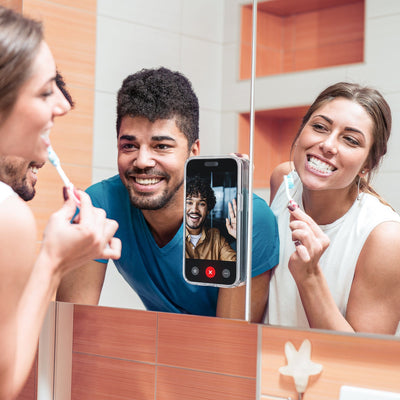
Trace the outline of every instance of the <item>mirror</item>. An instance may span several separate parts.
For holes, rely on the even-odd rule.
[[[66,117],[57,121],[52,140],[72,181],[81,188],[90,185],[90,176],[94,183],[117,173],[115,121],[115,96],[123,78],[144,67],[156,67],[161,65],[183,72],[191,81],[200,101],[201,154],[220,154],[238,151],[241,138],[231,132],[239,132],[242,121],[237,116],[249,112],[250,85],[248,79],[239,79],[246,47],[241,45],[242,6],[249,1],[235,0],[193,2],[189,1],[153,1],[147,2],[98,2],[97,11],[84,3],[81,8],[69,7],[62,14],[55,4],[57,18],[46,8],[38,10],[37,5],[24,8],[24,12],[37,16],[44,20],[50,44],[76,103],[76,108]],[[384,42],[395,49],[394,39],[398,31],[397,25],[387,17],[393,10],[385,10],[368,1],[368,11],[365,28],[368,40],[363,48],[365,61],[342,65],[258,76],[256,84],[256,111],[305,107],[326,86],[334,81],[346,80],[363,81],[373,84],[385,94],[393,110],[394,122],[393,133],[398,129],[398,95],[396,66],[398,62],[395,52],[384,52],[380,44]],[[141,302],[114,268],[109,268],[100,301],[101,305],[142,308]],[[38,194],[32,205],[40,219],[45,221],[48,215],[43,212],[43,205],[53,200],[52,211],[61,204],[61,182],[50,166],[46,166],[39,177]],[[393,137],[386,159],[376,180],[376,188],[395,208],[400,209],[400,199],[392,178],[399,171],[394,150],[397,138]],[[57,26],[67,25],[69,17],[79,29],[77,36],[69,39],[69,46],[61,46],[66,37],[57,37]],[[261,173],[261,183],[254,191],[268,201],[268,176]],[[88,44],[77,44],[76,37],[88,37]],[[72,54],[74,49],[79,51],[79,56],[85,55],[84,62]],[[258,55],[260,59],[269,56],[265,48]],[[260,18],[260,29],[267,29]],[[255,170],[263,172],[256,161]],[[341,1],[344,6],[355,1]],[[376,35],[369,35],[370,30],[376,31]],[[315,1],[303,2],[312,5]],[[277,0],[268,2],[276,5]],[[382,25],[385,29],[376,28]]]

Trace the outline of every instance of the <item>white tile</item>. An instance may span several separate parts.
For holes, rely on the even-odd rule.
[[[222,52],[222,45],[195,39],[183,37],[182,42],[181,65],[182,71],[191,81],[200,103],[201,108],[216,110],[220,110],[221,106],[221,91],[222,87],[221,80]]]
[[[223,40],[225,44],[238,43],[240,42],[240,38],[241,12],[241,7],[244,0],[224,0],[224,13],[223,28],[224,26]]]
[[[222,150],[226,153],[233,153],[238,151],[238,114],[234,112],[223,112],[221,118],[221,144]]]
[[[400,13],[400,2],[397,0],[366,0],[366,14],[368,18],[376,18],[397,13]]]
[[[122,81],[126,76],[144,68],[156,68],[160,66],[165,66],[172,69],[177,69],[179,65],[180,55],[180,39],[179,35],[171,33],[108,18],[98,17],[97,36],[96,73],[96,89],[101,91],[116,92],[121,85]]]
[[[205,156],[210,155],[218,155],[227,153],[221,148],[221,143],[220,139],[221,135],[221,114],[218,112],[210,110],[206,110],[201,108],[200,111],[200,154]]]
[[[380,87],[381,90],[390,92],[400,90],[400,82],[398,78],[398,66],[400,62],[400,53],[396,50],[400,48],[400,14],[377,19],[371,19],[367,20],[365,42],[365,65],[360,65],[350,66],[348,69],[350,77],[355,80],[361,80],[371,85]]]
[[[202,0],[198,1],[188,0],[183,0],[182,5],[182,23],[181,34],[213,42],[222,43],[223,37],[223,18],[224,0]]]
[[[372,184],[373,188],[398,212],[400,212],[400,186],[397,184],[400,180],[400,172],[386,172],[380,171],[374,178]]]
[[[97,13],[101,16],[112,17],[118,19],[132,22],[138,24],[170,31],[175,33],[179,32],[182,9],[182,0],[98,0],[97,5]]]
[[[92,183],[96,183],[109,178],[117,174],[118,174],[118,169],[116,164],[114,168],[98,168],[94,167],[92,170]]]
[[[115,124],[116,122],[116,98],[114,94],[96,92],[95,95],[94,130],[93,137],[93,167],[106,168],[114,168],[117,164],[117,136]]]

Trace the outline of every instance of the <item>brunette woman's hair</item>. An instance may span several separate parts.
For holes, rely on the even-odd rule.
[[[12,108],[15,103],[21,88],[31,75],[33,62],[43,39],[43,30],[40,22],[27,18],[16,12],[10,9],[0,6],[0,122]]]

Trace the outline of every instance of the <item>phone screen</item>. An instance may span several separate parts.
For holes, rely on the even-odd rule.
[[[239,276],[237,264],[238,260],[236,246],[238,231],[238,160],[231,158],[202,158],[196,157],[187,161],[185,179],[185,197],[184,218],[185,222],[184,237],[184,275],[186,280],[192,283],[219,286],[233,286],[237,281]]]

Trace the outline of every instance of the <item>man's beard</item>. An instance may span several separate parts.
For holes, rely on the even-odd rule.
[[[23,180],[20,185],[18,185],[14,186],[14,190],[24,201],[28,201],[32,200],[35,195],[36,192],[34,187],[29,188],[27,184],[26,186],[26,179],[23,179]]]
[[[131,203],[136,208],[144,210],[157,210],[161,209],[167,205],[179,190],[183,184],[183,178],[176,186],[175,188],[171,189],[166,188],[161,194],[155,196],[154,194],[150,193],[138,193],[134,191],[131,187],[126,185],[129,195]],[[170,176],[166,174],[161,175],[165,177],[167,181],[170,179]],[[127,180],[131,172],[127,170],[126,176]]]

